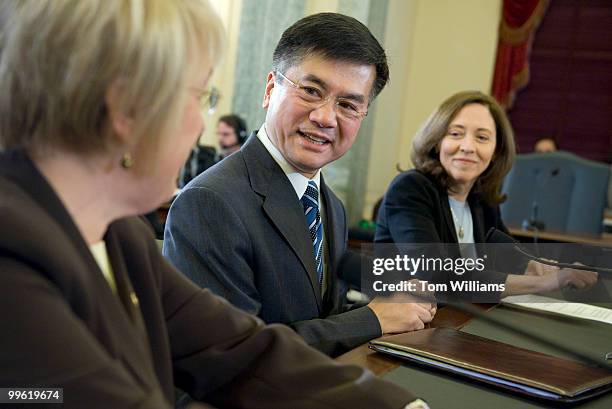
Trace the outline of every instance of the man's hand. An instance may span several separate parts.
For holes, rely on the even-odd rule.
[[[379,321],[383,334],[401,333],[411,331],[423,329],[426,323],[431,322],[437,310],[437,307],[432,295],[420,294],[413,296],[402,294],[395,294],[389,298],[378,297],[373,300],[367,305],[375,314]],[[431,298],[432,302],[427,302],[427,298]]]

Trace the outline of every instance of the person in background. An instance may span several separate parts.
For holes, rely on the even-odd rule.
[[[550,137],[543,137],[538,139],[534,145],[534,153],[545,153],[554,152],[558,150],[556,140]]]
[[[378,215],[380,210],[381,204],[382,206],[383,197],[380,197],[376,202],[373,207],[372,214],[372,221],[375,223],[378,219]]]
[[[478,91],[464,91],[453,95],[444,101],[423,124],[413,139],[411,157],[415,169],[399,174],[390,184],[379,211],[375,243],[484,243],[487,232],[493,227],[509,234],[500,217],[499,203],[504,199],[500,194],[502,181],[511,168],[515,157],[515,145],[513,131],[504,111],[493,98]],[[565,287],[588,288],[596,282],[598,274],[587,271],[568,269],[560,269],[536,262],[529,262],[524,275],[489,272],[479,279],[505,284],[505,292],[500,296],[551,291]]]
[[[187,160],[181,170],[178,184],[180,188],[182,188],[198,175],[219,161],[215,147],[203,145],[197,143],[190,152]]]
[[[320,13],[303,18],[284,31],[273,55],[272,69],[267,76],[262,104],[266,112],[265,122],[240,150],[198,177],[178,195],[170,210],[164,237],[164,255],[198,285],[212,290],[243,310],[256,314],[265,321],[288,324],[311,345],[331,356],[335,356],[383,334],[421,329],[432,320],[436,307],[430,303],[393,303],[378,299],[358,308],[348,307],[346,277],[352,274],[360,285],[360,260],[348,264],[347,239],[345,207],[325,182],[321,169],[344,155],[352,146],[371,103],[386,84],[389,73],[384,49],[366,27],[354,18],[335,13]],[[214,211],[202,211],[202,203],[209,203]]]
[[[180,173],[179,184],[181,188],[187,185],[190,181],[210,167],[217,163],[232,153],[240,149],[241,145],[246,141],[247,135],[247,131],[246,124],[243,119],[236,115],[230,114],[221,117],[217,124],[217,134],[220,151],[217,153],[213,147],[197,144],[193,148],[187,160]],[[214,111],[209,110],[210,114]],[[218,96],[213,99],[218,99]]]
[[[237,115],[233,114],[229,114],[219,118],[217,125],[217,129],[216,133],[220,150],[217,156],[217,162],[225,158],[231,154],[239,150],[246,140],[248,135],[247,127],[245,121]]]
[[[204,127],[200,106],[211,101],[207,83],[224,47],[221,22],[205,0],[152,0],[142,1],[106,0],[5,0],[0,3],[0,247],[0,386],[63,388],[63,409],[173,408],[175,385],[203,404],[197,408],[327,409],[332,408],[401,408],[415,399],[410,393],[355,366],[340,365],[305,344],[291,329],[278,325],[270,327],[189,281],[162,258],[149,228],[136,216],[154,209],[174,194],[178,172]],[[408,407],[426,407],[417,400]]]

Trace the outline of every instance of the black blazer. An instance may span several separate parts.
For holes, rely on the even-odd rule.
[[[312,244],[301,204],[288,178],[254,133],[239,151],[225,159],[196,178],[180,193],[171,206],[167,220],[163,252],[175,266],[200,286],[209,288],[243,310],[257,315],[269,323],[282,323],[290,325],[311,345],[328,354],[335,356],[381,335],[380,325],[372,310],[366,307],[346,311],[346,287],[339,276],[338,265],[347,247],[347,232],[345,212],[342,204],[321,178],[321,194],[325,210],[324,219],[328,270],[325,297],[321,295],[315,268]]]
[[[410,170],[399,175],[392,181],[384,198],[379,211],[375,238],[375,242],[388,243],[458,243],[447,192],[438,184],[432,176],[417,170]],[[484,243],[487,231],[493,227],[508,233],[507,229],[501,219],[499,207],[488,206],[477,194],[471,193],[468,197],[473,223],[474,239],[476,243]]]
[[[199,144],[194,147],[189,156],[180,173],[179,180],[179,187],[183,187],[191,180],[204,171],[218,162],[217,155],[215,148],[211,146],[199,145]]]
[[[219,407],[236,408],[382,408],[397,409],[414,399],[406,390],[376,378],[361,368],[336,364],[324,355],[306,346],[294,332],[284,326],[265,326],[256,318],[230,306],[226,301],[194,285],[162,258],[148,226],[138,219],[130,218],[113,222],[104,236],[118,287],[118,294],[113,293],[72,219],[51,187],[22,152],[0,152],[0,353],[0,386],[61,387],[65,390],[62,408],[115,409],[133,408],[166,409],[173,407],[175,384],[194,397]]]
[[[400,174],[391,183],[379,210],[375,239],[376,243],[421,243],[425,244],[444,243],[458,243],[447,192],[440,186],[432,176],[417,170],[411,170]],[[475,243],[484,243],[488,230],[493,227],[505,232],[508,232],[501,219],[499,207],[488,206],[476,193],[471,193],[468,197],[472,218]],[[504,283],[508,274],[493,270],[498,266],[493,263],[492,268],[480,274],[476,273],[462,277],[489,283]],[[441,247],[440,251],[445,254],[429,254],[429,256],[460,257],[458,247]],[[502,292],[495,294],[487,293],[482,297],[489,302],[497,301]],[[441,274],[437,280],[445,281],[449,278],[447,274]],[[436,252],[433,247],[429,251]],[[423,278],[432,279],[428,276]]]

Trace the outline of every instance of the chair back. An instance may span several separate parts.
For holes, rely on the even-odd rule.
[[[545,230],[568,233],[600,234],[602,230],[602,222],[608,187],[610,168],[605,164],[581,158],[568,152],[559,151],[553,153],[517,155],[516,161],[512,169],[505,179],[502,191],[509,197],[501,206],[502,218],[508,226],[520,226],[534,218],[534,207],[537,207],[536,219],[545,224]]]

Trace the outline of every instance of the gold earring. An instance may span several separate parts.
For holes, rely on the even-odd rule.
[[[125,153],[121,159],[120,163],[121,167],[125,169],[131,169],[134,163],[133,159],[130,153],[128,152],[129,153]]]

